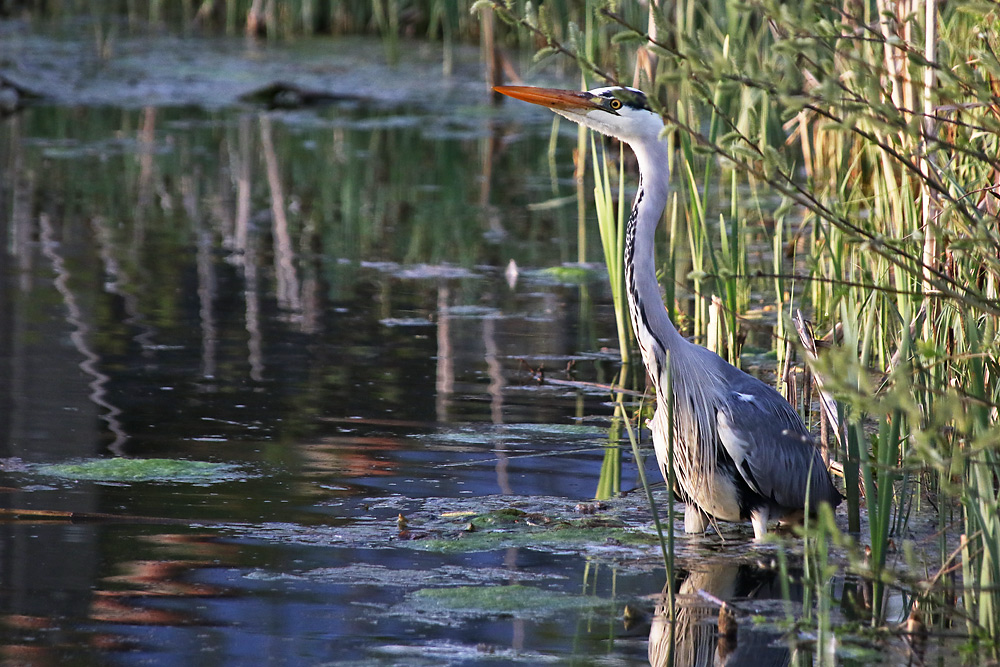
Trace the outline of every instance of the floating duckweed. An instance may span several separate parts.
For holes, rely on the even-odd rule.
[[[535,513],[530,513],[514,508],[504,508],[469,518],[464,522],[465,528],[453,538],[435,537],[410,541],[404,544],[417,549],[447,553],[470,553],[517,547],[556,550],[568,548],[595,548],[607,545],[614,545],[618,547],[645,547],[655,543],[655,537],[647,533],[625,527],[621,521],[599,517],[590,517],[574,520],[561,520]],[[467,530],[471,524],[474,530]]]
[[[245,474],[237,465],[231,464],[173,459],[103,458],[60,464],[43,464],[32,467],[32,472],[66,479],[111,482],[164,482],[205,484],[232,481],[244,478]]]
[[[503,431],[523,431],[534,433],[561,435],[572,435],[583,436],[606,437],[608,431],[607,427],[587,424],[571,423],[567,424],[555,423],[512,423],[503,425]]]
[[[575,595],[535,587],[514,584],[505,586],[460,586],[422,589],[414,592],[412,597],[414,601],[442,610],[488,615],[507,614],[519,615],[526,614],[533,615],[566,609],[592,608],[610,603],[594,596]]]
[[[578,284],[589,282],[596,280],[601,276],[600,272],[590,267],[578,265],[564,265],[544,268],[538,271],[538,275],[542,277],[564,283]]]
[[[477,527],[490,526],[511,526],[528,518],[529,514],[522,510],[514,508],[505,508],[492,511],[488,513],[473,518],[472,521]]]

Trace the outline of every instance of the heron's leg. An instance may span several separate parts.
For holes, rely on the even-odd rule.
[[[702,533],[706,530],[708,523],[708,517],[702,510],[695,505],[688,503],[685,507],[684,527],[685,533],[692,534]]]
[[[754,531],[755,541],[761,541],[767,532],[767,523],[770,517],[770,513],[768,507],[761,507],[751,511],[751,521]]]

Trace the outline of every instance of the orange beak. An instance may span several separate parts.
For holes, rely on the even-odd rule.
[[[584,92],[559,89],[523,86],[495,86],[495,91],[513,98],[554,109],[575,110],[579,111],[600,108],[600,104],[594,101],[594,96]]]

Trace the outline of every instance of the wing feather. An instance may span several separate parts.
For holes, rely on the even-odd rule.
[[[717,413],[717,430],[720,443],[752,490],[784,507],[801,509],[805,504],[808,485],[810,507],[824,501],[836,506],[840,498],[807,429],[791,407],[773,388],[749,376],[734,388]]]

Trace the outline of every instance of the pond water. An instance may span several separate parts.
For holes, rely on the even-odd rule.
[[[642,492],[593,504],[607,450],[623,448],[625,491],[638,486],[635,464],[610,424],[611,398],[602,386],[618,374],[614,320],[603,272],[549,272],[578,256],[570,138],[560,143],[554,164],[548,158],[550,118],[531,109],[493,108],[471,78],[436,95],[395,100],[361,96],[314,108],[272,111],[244,103],[140,106],[135,99],[38,102],[0,121],[0,198],[5,250],[0,255],[0,486],[0,655],[14,664],[641,664],[664,655],[665,626],[654,613],[665,576]],[[814,660],[808,642],[789,644],[775,625],[742,620],[738,636],[720,638],[714,626],[718,608],[696,594],[703,589],[750,615],[776,620],[785,614],[772,547],[749,548],[750,529],[735,528],[725,537],[680,537],[677,582],[685,610],[673,636],[676,664],[781,664]],[[909,645],[889,642],[889,662],[908,660]],[[599,260],[596,225],[589,226],[589,260]],[[866,665],[870,652],[841,660]]]

